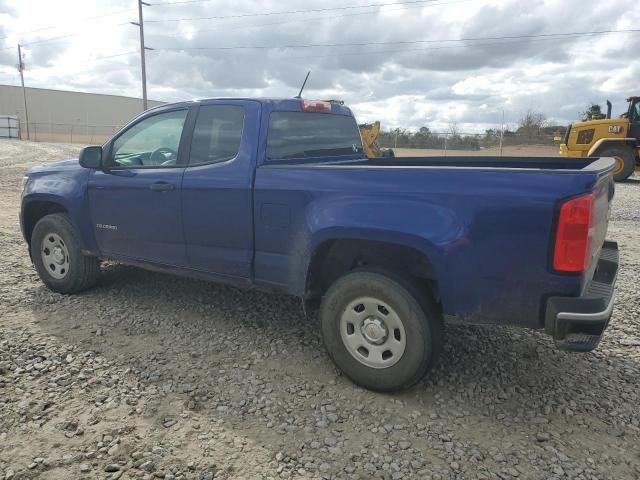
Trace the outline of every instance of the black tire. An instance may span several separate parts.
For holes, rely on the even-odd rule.
[[[388,271],[371,269],[354,271],[338,279],[329,289],[323,297],[320,313],[321,326],[324,343],[330,357],[340,370],[355,383],[367,389],[383,392],[388,392],[406,389],[420,381],[433,366],[441,352],[444,341],[444,326],[439,308],[426,289],[422,290],[410,279],[400,274]],[[341,328],[343,315],[349,306],[362,297],[373,297],[389,305],[401,320],[405,331],[405,348],[397,363],[387,367],[374,368],[363,363],[350,352],[342,338]]]
[[[384,158],[394,158],[395,156],[394,150],[390,148],[382,148],[381,151],[381,156]]]
[[[36,224],[32,233],[30,245],[32,260],[40,278],[47,287],[56,292],[66,294],[76,293],[92,287],[97,281],[100,270],[100,264],[97,258],[83,255],[80,249],[74,229],[66,214],[57,213],[44,216]],[[57,235],[63,242],[68,254],[68,267],[61,279],[53,276],[45,265],[41,250],[46,236]]]
[[[602,157],[613,157],[616,161],[616,167],[614,171],[614,181],[618,182],[626,180],[634,171],[636,161],[634,152],[630,147],[621,145],[622,146],[608,146],[601,149],[596,153],[597,156]]]

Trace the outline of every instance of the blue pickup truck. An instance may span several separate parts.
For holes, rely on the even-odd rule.
[[[212,99],[166,105],[143,112],[102,146],[85,147],[78,160],[67,160],[32,169],[25,175],[20,222],[33,264],[46,287],[66,295],[86,289],[97,283],[102,258],[239,286],[284,291],[319,309],[320,327],[328,353],[339,368],[357,384],[379,391],[399,390],[417,383],[433,365],[444,342],[444,324],[508,324],[546,331],[562,349],[588,352],[597,345],[611,317],[618,262],[617,243],[605,240],[613,192],[613,159],[454,157],[430,158],[366,158],[357,124],[350,109],[338,102],[291,99]]]

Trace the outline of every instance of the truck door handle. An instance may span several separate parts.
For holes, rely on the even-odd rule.
[[[150,185],[150,190],[155,191],[169,191],[174,190],[175,186],[172,184],[164,182],[157,182]]]

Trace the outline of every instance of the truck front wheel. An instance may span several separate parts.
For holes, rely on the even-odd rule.
[[[30,245],[32,261],[40,278],[47,287],[55,292],[67,294],[74,293],[87,289],[94,285],[99,275],[99,259],[82,254],[72,225],[65,214],[56,213],[44,216],[36,224],[32,233]]]
[[[606,147],[598,151],[596,155],[600,157],[611,157],[615,159],[614,174],[614,180],[618,182],[627,179],[633,172],[635,168],[635,159],[634,152],[630,147],[626,146],[612,146]]]
[[[439,309],[427,292],[423,292],[408,278],[391,272],[371,270],[358,270],[343,276],[332,285],[323,298],[320,313],[323,339],[328,352],[333,361],[352,381],[368,389],[385,392],[400,390],[413,386],[431,369],[441,350],[444,339],[444,329]]]

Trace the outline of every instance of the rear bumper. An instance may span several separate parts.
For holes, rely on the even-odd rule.
[[[593,277],[586,285],[581,296],[577,297],[551,297],[547,302],[545,325],[546,330],[554,339],[559,348],[574,351],[589,351],[594,349],[598,344],[604,331],[608,325],[613,310],[615,285],[619,263],[618,247],[616,242],[605,241],[603,245]]]

